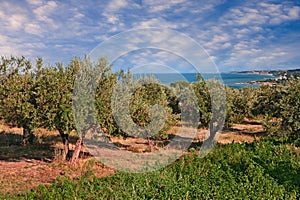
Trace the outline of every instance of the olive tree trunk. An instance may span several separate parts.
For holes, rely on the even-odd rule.
[[[79,137],[76,142],[74,151],[72,155],[71,161],[71,165],[72,164],[74,165],[77,161],[79,157],[82,146],[82,139],[83,138]]]
[[[63,131],[59,130],[59,131],[62,141],[64,147],[62,155],[62,160],[67,160],[69,157],[69,135],[64,133]]]

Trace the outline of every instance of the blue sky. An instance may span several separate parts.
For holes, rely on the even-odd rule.
[[[61,1],[25,0],[23,1],[13,0],[9,1],[1,1],[0,12],[0,56],[19,56],[23,55],[33,60],[38,57],[42,57],[46,63],[53,64],[60,61],[66,64],[75,56],[82,57],[90,52],[98,45],[112,36],[130,30],[152,27],[177,31],[186,35],[202,46],[221,71],[264,69],[287,69],[300,68],[300,1],[271,1],[213,0],[209,1],[199,0],[127,0],[93,1],[67,0]],[[116,69],[123,64],[126,68],[131,65],[130,60],[139,60],[139,66],[145,66],[154,56],[157,61],[162,57],[175,62],[167,64],[173,66],[180,72],[190,72],[189,67],[185,67],[184,61],[173,59],[164,51],[144,49],[137,52],[128,54],[125,60],[114,61]],[[160,63],[158,67],[165,68]]]

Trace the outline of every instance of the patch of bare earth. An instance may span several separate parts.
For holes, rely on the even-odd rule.
[[[58,176],[66,176],[72,178],[78,177],[83,175],[87,173],[92,173],[98,177],[102,177],[114,174],[114,170],[104,166],[99,163],[91,161],[91,159],[80,159],[76,166],[73,166],[68,163],[64,162],[55,162],[49,163],[41,161],[35,160],[28,160],[24,159],[19,161],[11,162],[4,161],[0,161],[0,193],[4,194],[8,192],[13,193],[18,193],[26,191],[37,187],[42,184],[49,184],[53,183]]]
[[[221,144],[226,144],[234,142],[234,143],[251,142],[255,141],[259,141],[259,140],[261,136],[265,135],[263,127],[261,124],[233,124],[229,130],[225,130],[220,134],[219,134],[217,138],[217,142]]]
[[[113,169],[107,167],[100,163],[95,161],[91,156],[81,156],[76,165],[72,165],[68,162],[59,160],[59,148],[63,146],[60,140],[59,134],[55,131],[48,131],[44,129],[35,130],[36,140],[33,145],[21,146],[22,136],[22,128],[11,127],[1,124],[0,125],[0,193],[4,194],[8,192],[13,193],[20,193],[37,187],[42,184],[45,185],[53,183],[59,176],[64,176],[73,178],[88,174],[93,174],[98,177],[108,176],[115,173]],[[70,144],[70,150],[74,149],[74,144]],[[75,143],[76,138],[71,138],[71,141]]]
[[[265,134],[264,130],[262,125],[256,122],[250,121],[246,121],[246,123],[244,124],[233,124],[230,129],[225,129],[220,133],[218,133],[215,137],[215,141],[220,144],[228,144],[233,143],[231,142],[238,143],[249,142],[258,141],[261,136]],[[200,143],[204,141],[209,135],[209,133],[207,129],[198,129],[196,136],[193,141],[193,143]],[[178,132],[179,127],[173,127],[170,131],[171,134],[176,134],[176,132]]]
[[[92,173],[98,177],[108,176],[116,172],[112,169],[98,162],[91,156],[82,156],[74,166],[67,162],[59,161],[57,154],[59,150],[63,148],[59,134],[55,131],[50,131],[43,129],[35,130],[36,140],[35,145],[21,146],[22,132],[22,128],[9,127],[0,123],[0,193],[20,193],[37,187],[42,184],[52,184],[58,176],[66,176],[72,178],[78,177],[88,173]],[[252,123],[250,120],[247,124],[234,124],[229,130],[224,130],[216,137],[216,141],[221,144],[251,142],[258,140],[263,133],[263,127],[258,123]],[[129,151],[137,153],[142,153],[149,152],[150,147],[148,139],[140,138],[111,138],[110,142],[114,144],[117,149]],[[174,127],[167,133],[170,135],[178,135],[178,144],[186,139],[190,141],[197,146],[203,142],[208,135],[208,131],[204,129],[199,129],[193,134],[189,128],[180,129],[179,127]],[[168,144],[174,138],[170,137],[168,141],[152,141],[156,150]],[[74,149],[74,145],[76,141],[76,135],[70,134],[70,150]],[[84,147],[82,154],[85,155],[88,153]]]
[[[265,134],[264,130],[262,125],[255,121],[246,121],[246,124],[233,124],[230,129],[225,129],[220,133],[216,134],[215,141],[220,144],[240,143],[247,142],[259,141],[260,137]],[[117,146],[121,149],[139,153],[148,152],[149,150],[148,140],[144,138],[111,138],[111,142]],[[199,129],[193,134],[194,129],[190,128],[182,128],[175,126],[168,131],[168,135],[176,135],[181,137],[179,139],[183,140],[188,139],[192,140],[192,144],[199,144],[205,140],[209,135],[208,130],[204,129]],[[157,148],[161,147],[163,142],[161,141],[154,141]],[[163,141],[167,144],[173,139],[168,139],[170,140]]]

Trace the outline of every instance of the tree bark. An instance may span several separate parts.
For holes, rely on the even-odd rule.
[[[74,165],[77,161],[79,157],[80,152],[82,147],[82,138],[80,138],[82,137],[78,138],[77,143],[76,141],[75,149],[72,155],[71,161],[71,165],[72,164]]]
[[[27,140],[27,130],[24,126],[23,129],[23,141],[22,139],[23,146],[26,146],[28,141]]]
[[[69,137],[68,137],[69,135],[64,133],[62,130],[59,130],[60,135],[62,139],[62,141],[64,148],[62,156],[62,160],[67,160],[69,157]]]
[[[217,133],[220,129],[220,124],[217,122],[215,121],[217,120],[210,120],[212,121],[210,124],[210,128],[209,126],[210,131],[210,135],[209,136],[204,142],[202,146],[209,148],[211,148],[213,144],[215,137]],[[215,125],[213,122],[218,123]]]
[[[26,125],[23,125],[23,146],[25,146],[29,143],[31,144],[33,143],[33,139],[34,137],[33,133],[31,129],[28,125],[24,124]]]
[[[154,143],[150,138],[149,136],[148,139],[148,143],[149,151],[152,152],[156,150],[158,149],[156,148]]]

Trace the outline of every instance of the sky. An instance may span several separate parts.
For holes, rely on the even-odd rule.
[[[276,69],[291,69],[300,68],[300,1],[238,0],[120,0],[103,1],[68,0],[60,1],[28,0],[21,1],[17,0],[1,0],[0,5],[0,56],[24,56],[32,60],[41,57],[46,64],[54,64],[60,62],[67,64],[75,57],[82,57],[89,54],[107,41],[112,41],[127,32],[133,33],[137,30],[142,30],[146,28],[155,28],[161,32],[160,36],[156,34],[147,34],[148,42],[156,41],[157,46],[162,43],[164,48],[145,48],[139,49],[129,48],[127,53],[115,56],[119,59],[110,60],[115,70],[123,67],[127,68],[136,66],[143,71],[143,67],[152,65],[162,70],[168,68],[182,72],[192,72],[191,64],[185,56],[189,51],[193,58],[199,54],[200,58],[206,55],[215,64],[219,71],[223,72],[249,70]],[[142,41],[135,38],[127,38],[121,42],[132,46],[132,41]],[[117,45],[113,47],[107,46],[106,50],[102,50],[103,54],[121,48]],[[193,42],[203,49],[194,50]],[[176,46],[169,51],[165,45]],[[175,49],[181,49],[181,51],[174,53]],[[168,39],[172,38],[172,44]],[[148,44],[142,47],[152,46]],[[159,62],[163,59],[167,62]]]

